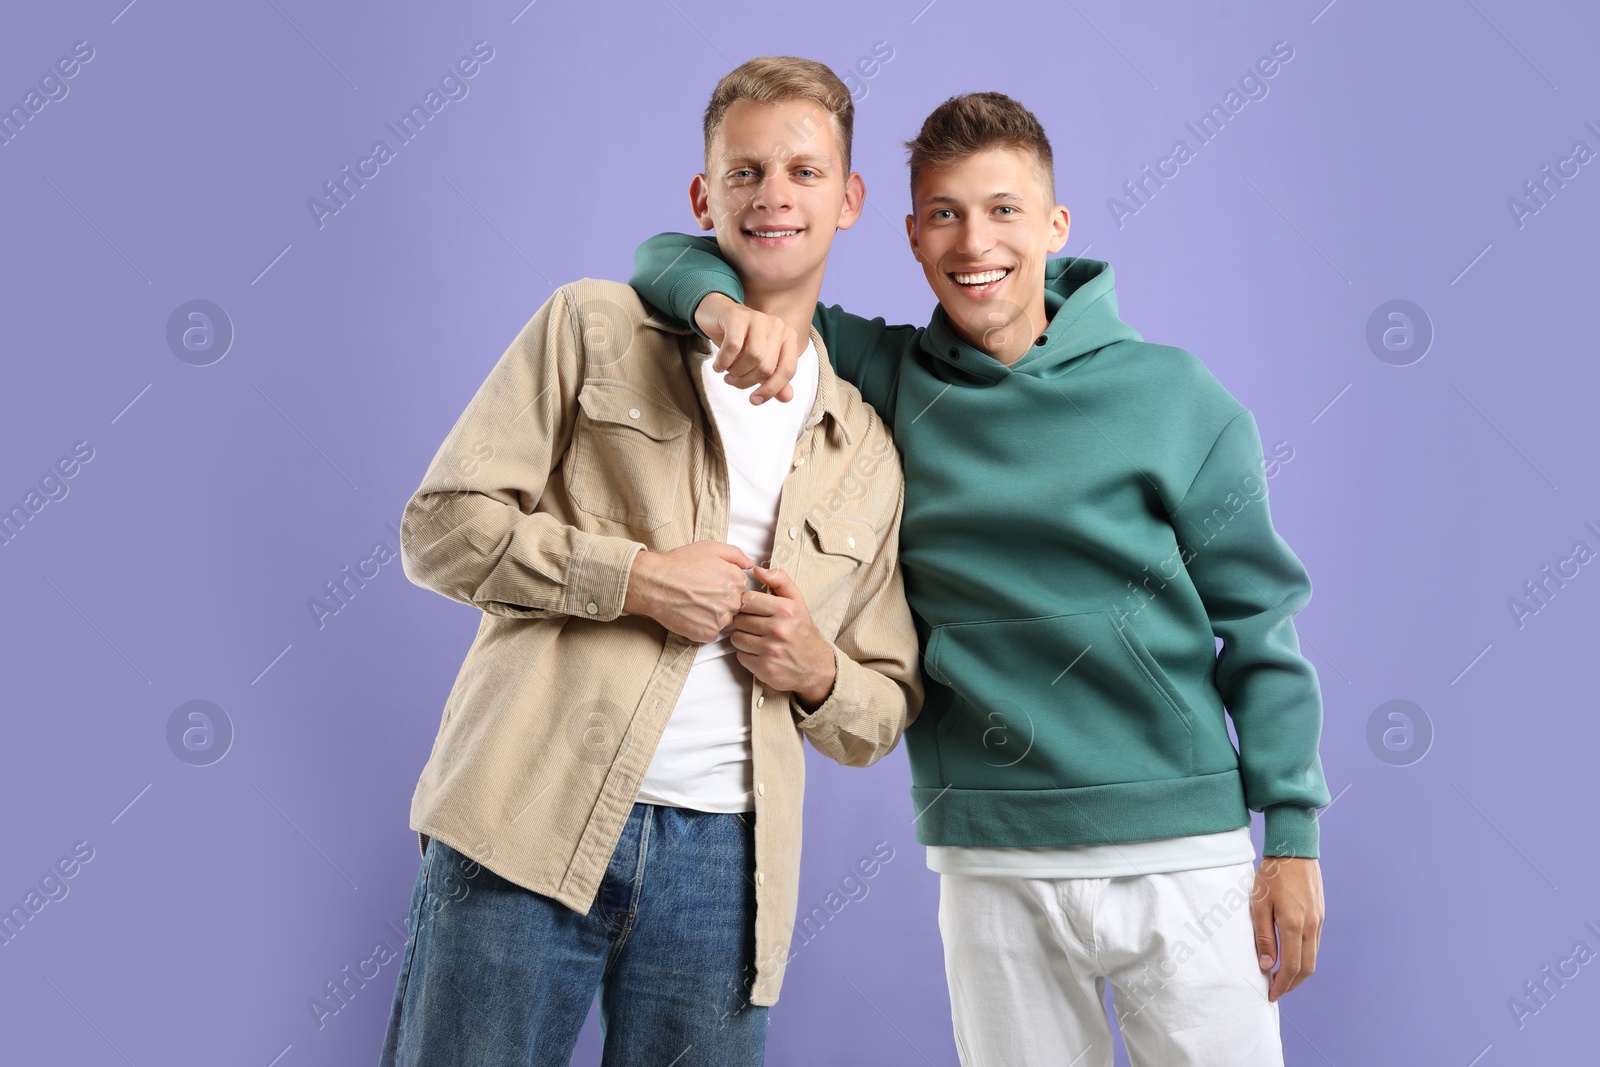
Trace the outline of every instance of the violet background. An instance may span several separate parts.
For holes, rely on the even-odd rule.
[[[925,321],[934,303],[905,248],[903,139],[950,93],[998,88],[1034,108],[1054,141],[1059,195],[1075,218],[1067,250],[1113,263],[1124,317],[1148,339],[1193,350],[1294,456],[1270,483],[1275,521],[1315,582],[1298,627],[1326,694],[1323,763],[1336,800],[1321,819],[1328,916],[1317,975],[1281,1003],[1288,1064],[1568,1064],[1593,1061],[1600,976],[1586,966],[1519,1030],[1506,1003],[1600,924],[1593,823],[1596,568],[1585,566],[1520,629],[1506,602],[1600,527],[1594,432],[1597,164],[1589,164],[1520,228],[1506,202],[1600,124],[1599,15],[1581,3],[1112,3],[815,2],[783,8],[706,0],[349,3],[102,1],[7,7],[0,19],[0,103],[14,103],[79,39],[96,55],[0,154],[5,204],[0,506],[10,507],[80,439],[95,455],[0,553],[5,756],[0,905],[11,906],[78,840],[96,855],[0,953],[0,1059],[17,1063],[313,1065],[375,1062],[398,968],[393,961],[319,1030],[307,1001],[403,926],[419,859],[407,807],[476,614],[409,583],[394,560],[319,631],[306,602],[384,541],[440,442],[498,355],[557,284],[584,276],[626,279],[639,239],[691,225],[685,188],[700,162],[700,113],[715,78],[751,55],[792,53],[824,60],[859,87],[856,156],[872,207],[837,241],[823,299],[897,321]],[[770,1021],[769,1064],[956,1064],[936,921],[937,883],[914,836],[904,755],[860,773],[811,754],[801,909],[817,904],[878,840],[896,857],[798,953]],[[322,229],[305,204],[480,39],[495,58]],[[1121,229],[1105,203],[1176,139],[1280,39],[1295,57]],[[236,332],[226,358],[201,368],[176,359],[165,338],[169,315],[196,297],[220,304]],[[1436,334],[1424,359],[1396,367],[1368,348],[1368,316],[1392,298],[1420,304]],[[194,698],[219,704],[235,734],[223,760],[191,767],[168,748],[168,718]],[[1367,724],[1382,703],[1412,700],[1432,727],[1431,746],[1381,760]],[[869,79],[853,68],[880,41],[894,53]],[[592,1018],[575,1063],[599,1061]]]

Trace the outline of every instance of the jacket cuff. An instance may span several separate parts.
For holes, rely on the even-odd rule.
[[[567,585],[567,613],[594,621],[611,621],[621,616],[633,563],[639,551],[647,548],[644,544],[623,538],[581,533],[578,538],[579,550],[573,561]]]
[[[1319,826],[1314,809],[1290,804],[1268,806],[1264,811],[1264,833],[1263,856],[1319,858]]]
[[[737,281],[720,272],[709,270],[689,271],[671,286],[667,297],[673,314],[682,314],[688,325],[697,335],[709,339],[696,323],[694,317],[700,301],[713,292],[721,292],[737,302],[743,303],[743,290]]]

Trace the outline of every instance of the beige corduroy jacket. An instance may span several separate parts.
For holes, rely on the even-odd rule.
[[[507,879],[582,912],[590,908],[659,737],[676,704],[698,646],[647,617],[622,614],[632,560],[641,548],[662,551],[694,541],[727,538],[730,465],[706,406],[698,364],[712,353],[704,338],[660,321],[627,285],[586,279],[559,288],[506,349],[448,435],[404,511],[400,533],[403,568],[413,582],[481,610],[480,625],[446,702],[435,741],[414,793],[409,819],[423,849],[434,835]],[[755,800],[756,971],[750,1001],[769,1006],[778,998],[797,908],[804,770],[803,736],[829,758],[854,766],[870,765],[892,749],[922,704],[916,632],[904,596],[897,551],[904,478],[890,432],[852,386],[835,378],[821,338],[812,330],[820,371],[817,395],[782,489],[771,566],[787,571],[802,592],[818,629],[834,646],[838,677],[829,698],[810,715],[790,696],[754,681],[750,698]]]

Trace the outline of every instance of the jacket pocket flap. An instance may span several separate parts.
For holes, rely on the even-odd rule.
[[[812,530],[820,549],[826,553],[847,556],[867,564],[874,558],[876,550],[876,532],[867,522],[845,518],[816,519],[809,516],[805,520],[806,525]]]
[[[690,420],[681,413],[663,406],[627,384],[613,379],[592,378],[587,380],[578,395],[578,401],[585,414],[593,421],[629,426],[658,441],[673,439],[685,433],[690,428]]]

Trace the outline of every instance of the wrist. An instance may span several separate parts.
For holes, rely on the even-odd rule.
[[[624,593],[623,614],[653,616],[656,569],[660,554],[645,548],[637,552],[633,559]]]
[[[837,664],[832,646],[826,642],[819,640],[816,655],[816,667],[811,673],[805,685],[796,689],[793,694],[808,713],[814,711],[822,705],[831,694],[837,678]]]
[[[726,310],[737,302],[724,293],[713,291],[700,300],[694,311],[694,322],[704,334],[720,333],[722,317]]]

